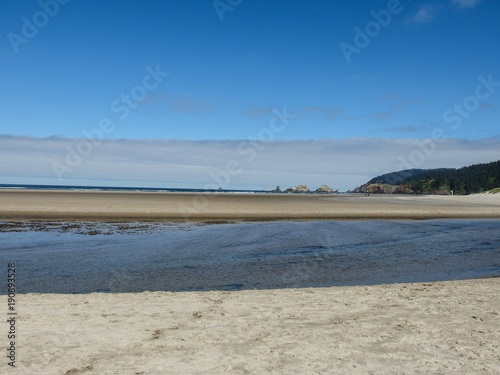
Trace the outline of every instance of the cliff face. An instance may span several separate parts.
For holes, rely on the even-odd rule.
[[[397,187],[397,186],[386,184],[375,183],[373,184],[365,184],[358,187],[353,190],[354,193],[370,193],[374,194],[378,193],[382,194],[383,193],[394,193]]]

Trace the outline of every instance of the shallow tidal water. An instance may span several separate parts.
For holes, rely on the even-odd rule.
[[[7,263],[16,263],[17,293],[68,293],[168,291],[263,289],[295,287],[312,287],[448,280],[500,276],[500,220],[429,220],[425,221],[339,221],[271,222],[204,225],[189,223],[170,224],[42,223],[0,223],[0,258],[7,279]]]

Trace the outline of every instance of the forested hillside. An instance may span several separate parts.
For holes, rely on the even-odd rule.
[[[417,169],[395,172],[382,175],[372,179],[366,184],[354,190],[361,192],[382,192],[421,194],[448,194],[452,191],[456,194],[460,195],[485,192],[496,188],[500,188],[500,160],[491,163],[479,164],[469,166],[456,169],[444,169],[446,168],[423,170]]]

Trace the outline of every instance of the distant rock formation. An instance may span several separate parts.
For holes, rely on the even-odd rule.
[[[392,185],[376,183],[372,184],[365,184],[358,187],[351,191],[349,192],[360,193],[368,193],[377,194],[377,193],[381,194],[392,193],[396,190],[396,186]]]
[[[273,189],[272,191],[277,192],[282,192],[279,185],[275,188],[277,189]]]
[[[289,188],[285,190],[285,192],[290,193],[300,193],[309,192],[309,190],[306,185],[297,185],[299,186],[294,186]]]
[[[321,185],[319,188],[314,191],[314,193],[334,193],[333,189],[326,185]],[[338,193],[338,190],[337,191]]]

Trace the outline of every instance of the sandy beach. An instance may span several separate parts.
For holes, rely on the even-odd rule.
[[[79,374],[389,374],[494,374],[500,372],[500,317],[499,278],[411,284],[298,289],[196,292],[174,293],[161,292],[130,294],[94,294],[78,295],[36,294],[18,295],[18,310],[17,369],[9,369],[3,358],[2,373],[66,375]],[[1,306],[6,306],[6,296],[0,296]],[[7,322],[2,320],[2,331],[7,332]]]
[[[420,219],[443,218],[500,218],[500,194],[484,194],[468,196],[453,196],[365,195],[274,194],[182,193],[67,191],[0,190],[0,220],[96,220],[119,221],[216,221],[267,220],[366,219]]]
[[[16,298],[16,369],[7,365],[8,359],[4,357],[0,373],[65,375],[88,374],[425,374],[500,374],[500,300],[499,296],[500,278],[403,284],[317,288],[228,291],[64,294],[19,294]],[[201,221],[367,219],[500,218],[500,195],[448,196],[408,196],[217,194],[211,195],[179,193],[32,191],[4,190],[0,192],[0,221],[47,220],[72,221]],[[8,322],[3,318],[0,328],[4,333],[9,331]],[[7,313],[7,296],[1,295],[0,302]]]

